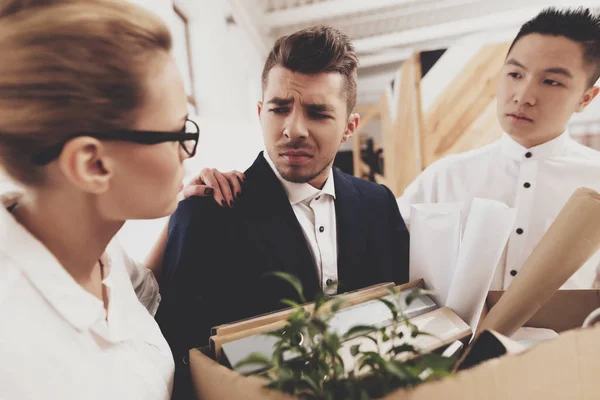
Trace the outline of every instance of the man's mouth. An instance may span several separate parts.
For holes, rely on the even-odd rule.
[[[525,123],[532,123],[535,121],[534,120],[525,114],[521,113],[509,113],[505,115],[512,119],[514,121],[512,122]]]
[[[297,165],[307,163],[313,156],[308,152],[304,150],[288,150],[280,154],[289,164]]]

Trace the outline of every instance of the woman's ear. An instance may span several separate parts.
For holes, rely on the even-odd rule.
[[[88,137],[80,137],[68,141],[65,145],[58,160],[59,167],[66,179],[81,190],[89,193],[98,194],[103,193],[108,190],[111,176],[113,176],[114,164],[113,160],[107,155],[105,144],[96,139]]]

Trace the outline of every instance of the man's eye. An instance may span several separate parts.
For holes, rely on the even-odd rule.
[[[285,113],[289,111],[289,108],[285,107],[279,107],[271,109],[270,108],[269,112],[272,112],[276,114],[281,114]]]
[[[323,119],[327,119],[331,117],[328,115],[315,112],[312,112],[308,114],[312,119],[316,119],[318,120]]]
[[[556,87],[564,86],[561,83],[550,79],[546,79],[544,82],[544,84]]]
[[[515,72],[508,73],[509,76],[515,79],[516,79],[520,78],[520,74],[516,72]]]

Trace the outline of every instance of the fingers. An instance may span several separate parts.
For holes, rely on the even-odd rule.
[[[231,189],[230,184],[223,174],[215,170],[214,175],[219,186],[222,198],[221,204],[224,206],[234,207],[234,198],[233,193]]]
[[[193,196],[205,197],[206,196],[212,196],[214,192],[213,189],[205,185],[195,185],[190,183],[184,187],[183,192],[182,190],[183,200]]]
[[[234,207],[236,198],[242,192],[241,183],[245,180],[245,175],[238,171],[231,171],[224,174],[216,169],[208,168],[204,168],[197,177],[184,188],[183,194],[185,198],[192,196],[205,196],[212,195],[215,201],[223,207]]]
[[[216,177],[216,174],[221,174],[215,169],[203,168],[200,173],[193,181],[197,182],[196,186],[203,186],[212,189],[212,193],[207,193],[205,188],[205,195],[212,195],[214,199],[219,205],[224,206],[227,204],[223,193],[222,193],[220,185]],[[202,192],[201,188],[199,192]]]
[[[240,197],[242,189],[241,184],[245,178],[244,174],[240,172],[236,171],[232,171],[222,174],[228,181],[232,190],[233,195],[236,200]]]

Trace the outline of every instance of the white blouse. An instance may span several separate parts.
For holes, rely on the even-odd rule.
[[[173,383],[174,365],[170,349],[154,319],[137,297],[132,282],[136,287],[141,300],[151,309],[156,309],[158,302],[157,287],[152,277],[129,259],[116,241],[110,243],[102,259],[108,272],[103,282],[109,299],[108,318],[103,302],[78,285],[45,246],[20,225],[6,209],[14,200],[10,194],[5,192],[0,194],[0,399],[137,399],[162,400],[170,398]]]

